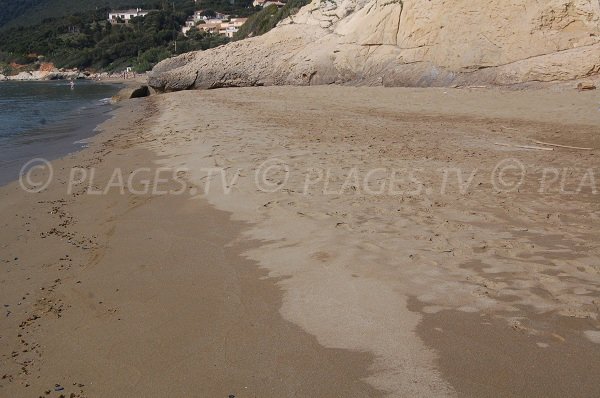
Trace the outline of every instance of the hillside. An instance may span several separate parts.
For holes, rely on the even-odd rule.
[[[186,13],[168,11],[154,11],[142,18],[135,18],[127,25],[112,25],[106,20],[104,11],[82,13],[60,18],[47,19],[39,24],[0,31],[0,75],[15,75],[23,71],[37,70],[42,67],[48,68],[50,63],[59,68],[75,68],[96,71],[119,71],[132,66],[137,73],[147,71],[158,62],[170,56],[196,50],[205,50],[228,42],[228,38],[218,35],[201,32],[186,37],[181,32],[181,28],[187,17]]]
[[[255,12],[250,0],[236,0],[233,4],[228,0],[179,0],[148,3],[147,9],[159,10],[144,17],[133,20],[127,25],[112,25],[106,20],[109,8],[105,7],[86,11],[69,12],[74,8],[72,0],[46,0],[42,3],[32,4],[26,14],[44,19],[40,22],[30,25],[10,27],[19,21],[24,22],[25,14],[13,20],[0,31],[0,75],[15,75],[23,71],[34,71],[50,62],[59,68],[76,68],[97,71],[119,71],[132,66],[136,72],[144,72],[165,58],[192,51],[209,49],[229,42],[229,37],[197,31],[186,36],[181,33],[181,29],[189,15],[199,8],[246,16]],[[63,16],[48,18],[48,13],[36,10],[52,5],[62,8]],[[91,7],[102,2],[75,0],[82,5]],[[7,7],[14,14],[26,9],[25,3],[19,3],[25,8]],[[121,0],[111,2],[114,6],[131,7]]]
[[[151,75],[150,84],[160,91],[194,88],[264,85],[354,84],[396,86],[443,86],[473,84],[512,85],[535,81],[550,82],[597,77],[600,72],[600,3],[596,0],[439,0],[424,1],[412,0],[314,0],[297,14],[281,22],[276,28],[261,36],[235,42],[221,48],[164,61],[156,66]]]
[[[0,0],[0,29],[19,26],[34,25],[48,18],[60,17],[82,12],[105,8],[144,7],[153,7],[158,8],[165,1],[157,0],[21,0],[17,1],[13,0]],[[181,5],[189,0],[175,0],[176,5]],[[172,0],[164,4],[172,4]]]

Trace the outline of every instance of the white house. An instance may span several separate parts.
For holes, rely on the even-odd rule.
[[[138,9],[120,10],[114,10],[109,12],[108,20],[112,23],[128,23],[131,19],[135,17],[145,16],[151,11],[144,10],[137,8]]]
[[[206,11],[204,10],[197,10],[199,11],[195,11],[193,18],[196,22],[203,21],[207,22],[212,19],[217,20],[224,20],[229,19],[229,15],[218,12],[215,12],[215,16],[213,17],[209,17],[205,15],[201,15]]]

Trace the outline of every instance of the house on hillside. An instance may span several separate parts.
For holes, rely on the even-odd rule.
[[[221,23],[221,27],[218,33],[227,37],[232,38],[236,32],[238,32],[240,27],[246,22],[248,18],[232,18],[230,21]]]
[[[219,34],[231,38],[247,20],[247,18],[230,18],[230,15],[225,14],[218,12],[207,12],[207,10],[198,10],[190,17],[187,20],[184,27],[182,27],[182,33],[187,36],[187,35],[190,30],[195,28],[208,33]]]
[[[222,21],[215,19],[206,20],[208,22],[196,25],[197,29],[208,33],[217,34],[231,38],[247,20],[247,18],[233,18],[228,21]],[[190,28],[185,31],[185,35],[192,28]]]
[[[208,13],[207,10],[199,10],[194,12],[194,14],[192,18],[197,22],[204,21],[206,22],[211,19],[223,20],[227,20],[231,16],[218,12],[214,12],[214,16],[210,15],[204,15]]]
[[[205,22],[203,21],[199,23],[195,23],[191,25],[186,24],[186,26],[182,27],[182,33],[187,36],[187,33],[194,28],[200,30],[210,33],[218,34],[222,21],[214,19],[210,19]]]
[[[108,17],[108,21],[113,24],[124,23],[128,23],[132,18],[145,16],[152,11],[148,10],[144,10],[137,8],[138,9],[120,10],[116,10],[110,11]]]
[[[207,23],[198,25],[197,28],[205,32],[215,34],[219,34],[221,26],[221,25],[220,21],[216,23],[212,22],[211,23]]]
[[[201,14],[205,11],[203,10],[197,10],[199,11],[195,11],[194,15],[191,18],[196,22],[202,21],[204,16]]]
[[[187,36],[187,32],[194,28],[196,24],[196,22],[193,17],[189,17],[186,21],[184,26],[182,28],[182,33]]]

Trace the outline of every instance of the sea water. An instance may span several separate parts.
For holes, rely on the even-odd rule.
[[[109,113],[113,108],[109,101],[110,97],[118,91],[121,85],[100,83],[88,81],[77,81],[72,88],[69,81],[29,82],[6,82],[0,82],[0,186],[18,178],[22,167],[30,160],[36,158],[53,159],[75,151],[85,146],[85,139],[90,137],[94,132],[95,127],[109,117]]]

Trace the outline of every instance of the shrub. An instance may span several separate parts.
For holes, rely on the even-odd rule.
[[[234,36],[234,40],[239,40],[250,37],[264,34],[272,29],[282,20],[297,13],[300,9],[302,7],[310,3],[310,0],[289,0],[285,5],[279,9],[274,5],[270,5],[264,8],[259,12],[250,17]]]

